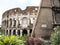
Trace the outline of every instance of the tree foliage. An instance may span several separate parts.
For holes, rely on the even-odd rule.
[[[0,45],[24,45],[24,44],[26,40],[26,38],[22,38],[26,36],[19,37],[21,36],[10,36],[6,35],[8,36],[0,35]]]
[[[57,26],[54,33],[51,35],[51,45],[60,45],[60,27],[58,26]]]

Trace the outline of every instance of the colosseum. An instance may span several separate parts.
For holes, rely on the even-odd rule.
[[[30,35],[32,31],[32,28],[36,19],[36,17],[38,10],[38,6],[29,6],[24,10],[23,10],[19,8],[15,8],[5,11],[2,16],[2,28],[4,32],[5,35],[16,35],[19,36],[17,35],[21,36],[25,34]]]

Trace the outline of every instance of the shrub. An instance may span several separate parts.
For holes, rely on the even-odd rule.
[[[22,38],[18,36],[9,36],[7,35],[7,36],[0,35],[0,45],[24,45],[25,40],[27,40],[23,38],[24,36],[22,36]],[[20,39],[21,38],[21,39]],[[24,40],[23,39],[24,39]]]
[[[42,43],[41,39],[40,38],[30,37],[30,36],[27,38],[26,45],[41,45]]]
[[[26,41],[27,35],[25,35],[18,38],[21,40]]]
[[[55,31],[51,36],[51,45],[60,45],[60,27],[58,27],[60,26],[56,27]]]

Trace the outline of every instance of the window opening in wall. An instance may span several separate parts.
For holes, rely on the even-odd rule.
[[[54,25],[58,25],[59,24],[60,26],[60,19],[59,21],[60,17],[60,8],[58,7],[53,7],[52,11],[53,9],[53,15],[54,21]]]

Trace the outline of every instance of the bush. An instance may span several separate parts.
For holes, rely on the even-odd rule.
[[[26,45],[41,45],[42,43],[41,39],[40,38],[30,37],[30,36],[27,38]]]
[[[27,36],[25,35],[18,38],[21,40],[26,41]]]
[[[0,28],[0,35],[4,34],[4,30]]]
[[[51,36],[51,45],[60,45],[60,27],[58,27],[60,26],[56,27],[55,31]]]
[[[23,35],[21,39],[21,37],[17,36],[8,36],[0,35],[0,45],[24,45],[26,39],[22,38],[24,37]],[[24,40],[23,41],[23,39],[24,39]]]

